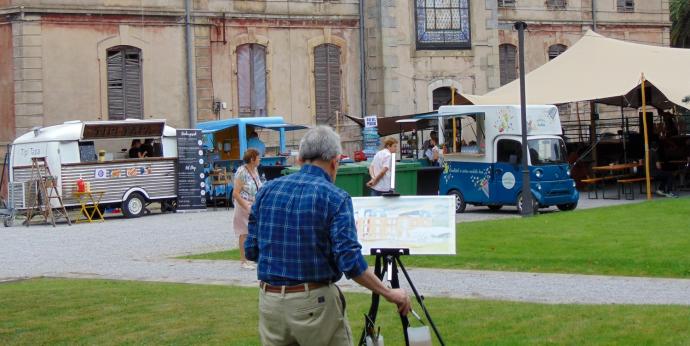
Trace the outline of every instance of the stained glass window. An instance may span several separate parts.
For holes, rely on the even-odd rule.
[[[428,49],[455,49],[462,48],[466,49],[471,48],[470,23],[469,11],[469,0],[416,0],[416,26],[417,50]]]

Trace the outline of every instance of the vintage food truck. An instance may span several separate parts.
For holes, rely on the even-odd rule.
[[[221,183],[217,183],[216,176],[221,169],[229,178],[242,163],[242,157],[251,144],[247,139],[250,132],[265,129],[278,134],[278,147],[266,150],[261,160],[260,172],[269,180],[279,175],[286,166],[286,160],[289,155],[286,145],[286,132],[307,129],[307,126],[286,123],[282,117],[277,116],[269,117],[233,118],[198,123],[196,127],[203,131],[204,145],[206,149],[209,166],[206,170],[207,178],[207,192],[212,200],[220,196],[228,199],[231,194],[233,184],[232,179],[220,179]]]
[[[516,205],[519,212],[522,206],[521,137],[521,123],[520,106],[441,106],[435,114],[419,116],[419,118],[438,119],[441,128],[439,133],[456,134],[448,136],[447,147],[455,147],[457,152],[446,154],[439,192],[443,194],[456,195],[456,212],[463,212],[467,204],[485,206],[497,211],[504,205]],[[557,107],[549,105],[527,105],[528,147],[529,151],[528,160],[530,175],[530,185],[536,208],[556,205],[560,210],[574,210],[577,206],[579,194],[575,187],[575,182],[570,176],[570,168],[566,158],[565,143],[561,137],[562,131]],[[471,131],[474,139],[467,143],[460,139],[462,131]],[[452,124],[456,124],[456,131],[446,131]],[[453,140],[455,145],[449,145]]]
[[[89,183],[91,191],[103,191],[100,207],[120,207],[125,217],[138,217],[145,213],[147,203],[160,202],[163,210],[169,210],[174,208],[176,197],[176,168],[177,152],[176,129],[165,125],[165,120],[126,120],[121,121],[69,121],[62,124],[43,128],[37,128],[17,138],[12,144],[9,162],[9,186],[15,210],[21,211],[31,207],[31,190],[36,188],[28,183],[32,176],[32,158],[45,157],[50,172],[57,180],[56,187],[62,198],[66,207],[80,206],[79,200],[74,194],[79,179]],[[144,142],[148,138],[153,152],[143,158],[130,158],[128,153],[134,139]],[[51,199],[54,207],[57,200]]]

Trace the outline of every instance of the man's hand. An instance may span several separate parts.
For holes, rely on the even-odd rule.
[[[375,184],[375,179],[372,179],[366,183],[366,186],[369,187],[373,187]]]
[[[389,293],[385,297],[386,300],[397,305],[398,311],[401,315],[407,315],[411,308],[411,302],[409,297],[407,293],[404,289],[396,288],[398,289],[390,289]]]

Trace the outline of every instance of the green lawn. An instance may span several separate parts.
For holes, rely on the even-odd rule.
[[[508,219],[457,224],[457,256],[411,256],[403,261],[408,266],[441,268],[570,273],[690,278],[690,198],[679,198],[610,207],[543,214],[537,217],[522,219]],[[239,259],[238,250],[184,257],[194,259]]]
[[[258,345],[257,318],[258,289],[220,286],[89,280],[38,279],[0,285],[0,344],[183,344]],[[690,344],[690,308],[675,306],[574,305],[551,305],[507,302],[427,298],[427,305],[447,345],[476,344]],[[391,304],[385,303],[380,308],[380,325],[387,345],[403,344],[399,321]],[[364,314],[368,309],[370,296],[362,294],[347,294],[350,320],[354,336],[359,337]]]

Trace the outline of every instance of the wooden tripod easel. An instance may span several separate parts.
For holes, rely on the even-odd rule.
[[[57,179],[51,175],[50,170],[45,157],[34,157],[32,160],[32,170],[30,183],[31,188],[36,187],[36,192],[33,196],[31,206],[27,211],[27,217],[25,223],[27,227],[31,225],[31,219],[35,216],[41,214],[44,218],[47,224],[49,220],[54,228],[56,225],[56,214],[65,218],[71,227],[71,221],[65,207],[62,199],[57,188]],[[58,201],[58,206],[53,207],[52,202],[53,198]]]

